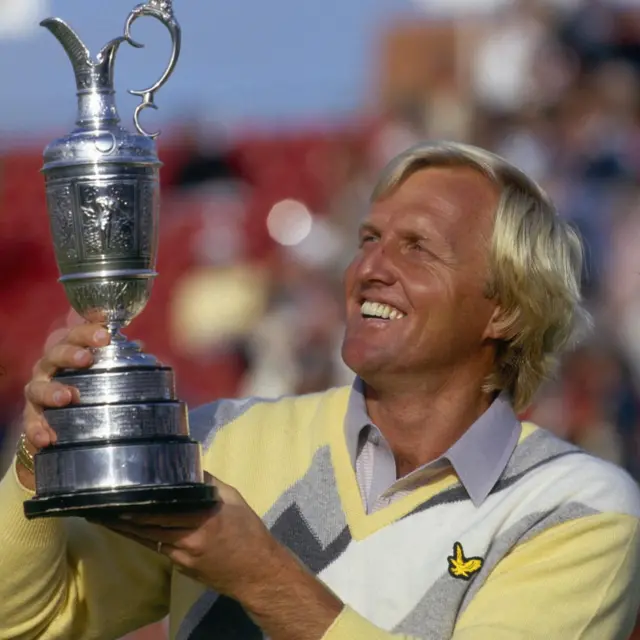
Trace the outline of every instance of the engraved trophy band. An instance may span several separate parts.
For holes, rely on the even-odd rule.
[[[109,517],[122,511],[168,511],[206,507],[214,502],[213,488],[204,481],[200,445],[190,438],[186,404],[177,398],[173,371],[120,333],[143,310],[149,298],[156,271],[159,217],[159,162],[155,140],[157,133],[149,134],[141,127],[140,114],[145,108],[156,108],[155,95],[173,73],[180,52],[181,30],[175,18],[171,0],[150,0],[133,8],[125,23],[124,35],[110,41],[94,59],[76,33],[60,18],[49,18],[40,23],[56,37],[71,62],[76,81],[78,105],[75,129],[45,148],[43,169],[50,226],[61,281],[70,304],[86,321],[104,323],[111,335],[110,346],[94,350],[94,363],[89,369],[59,371],[53,379],[79,389],[79,401],[67,407],[45,410],[45,417],[57,435],[57,442],[37,453],[34,459],[36,495],[24,505],[26,517],[77,516]],[[141,47],[131,36],[132,23],[142,16],[157,18],[170,32],[173,46],[169,64],[157,82],[148,89],[129,91],[142,99],[134,114],[135,133],[122,127],[115,103],[114,68],[117,51],[122,44]]]

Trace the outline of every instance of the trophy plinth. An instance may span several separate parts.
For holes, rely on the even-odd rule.
[[[68,407],[45,410],[45,417],[57,434],[57,443],[42,450],[34,456],[36,495],[24,505],[26,517],[76,516],[109,517],[125,511],[169,511],[202,508],[214,503],[213,488],[204,482],[200,445],[190,438],[186,405],[177,398],[173,372],[120,333],[144,309],[151,292],[156,263],[159,219],[159,163],[154,135],[146,134],[138,122],[141,110],[154,106],[154,94],[170,76],[179,56],[181,33],[168,0],[151,0],[134,8],[125,25],[125,35],[109,42],[93,61],[85,45],[65,23],[55,17],[41,22],[59,41],[71,60],[77,84],[78,110],[75,130],[46,147],[43,167],[50,224],[60,278],[71,306],[88,321],[103,323],[111,333],[111,345],[94,351],[94,363],[89,369],[61,371],[53,378],[80,391],[80,401]],[[122,128],[114,100],[113,75],[115,55],[123,42],[139,47],[129,34],[133,22],[144,15],[159,19],[170,31],[174,45],[169,66],[158,82],[148,89],[130,92],[143,98],[134,117],[137,134]]]

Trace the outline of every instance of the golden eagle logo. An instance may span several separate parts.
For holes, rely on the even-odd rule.
[[[470,580],[483,566],[483,559],[479,557],[465,558],[463,547],[459,541],[454,544],[453,556],[448,556],[448,570],[450,575],[455,578],[466,580]]]

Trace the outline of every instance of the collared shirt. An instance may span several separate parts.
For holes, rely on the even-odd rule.
[[[345,435],[366,512],[371,513],[392,503],[418,487],[426,484],[439,475],[453,469],[475,505],[479,506],[486,498],[503,472],[518,442],[521,431],[521,424],[514,412],[507,393],[500,394],[491,405],[447,451],[438,458],[418,468],[403,478],[398,479],[394,456],[388,443],[378,428],[372,424],[366,409],[363,380],[356,378],[351,391],[345,423]]]

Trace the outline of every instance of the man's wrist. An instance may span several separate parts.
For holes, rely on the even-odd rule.
[[[19,438],[16,448],[16,458],[18,463],[27,471],[33,474],[35,470],[34,465],[34,459],[33,455],[29,449],[28,446],[25,434],[23,432]]]
[[[328,588],[303,566],[293,554],[274,540],[275,546],[268,555],[268,560],[264,565],[264,578],[246,584],[236,598],[258,626],[274,640],[320,640],[342,611],[344,604]]]
[[[18,481],[23,487],[29,491],[35,491],[34,461],[32,449],[29,444],[24,434],[22,434],[19,439],[16,448],[15,461],[16,459],[16,473]]]

